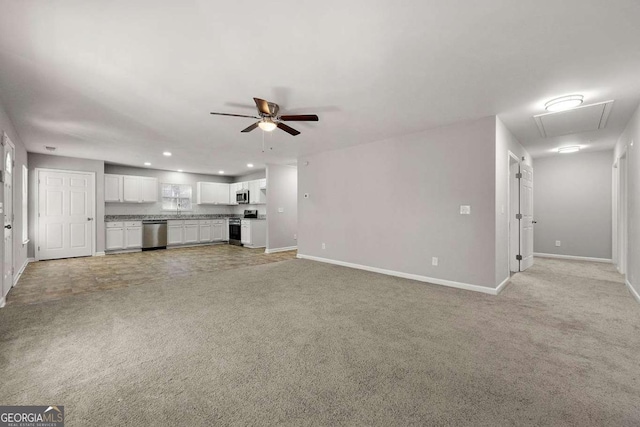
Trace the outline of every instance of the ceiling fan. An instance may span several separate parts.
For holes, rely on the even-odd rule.
[[[276,127],[294,136],[300,134],[300,132],[283,123],[285,121],[319,121],[318,116],[309,114],[303,115],[280,115],[278,104],[257,98],[253,98],[255,102],[258,112],[258,116],[253,116],[236,114],[211,112],[212,115],[218,115],[259,119],[260,120],[240,132],[250,132],[258,127],[267,132],[273,131]]]

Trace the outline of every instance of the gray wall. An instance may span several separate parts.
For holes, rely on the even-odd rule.
[[[26,262],[28,257],[27,244],[23,243],[22,232],[23,221],[22,220],[22,167],[27,164],[27,153],[24,145],[21,139],[15,130],[11,121],[5,110],[1,100],[0,101],[0,139],[5,132],[15,146],[15,156],[14,179],[13,197],[14,215],[13,227],[14,231],[13,236],[13,267],[16,275]],[[0,245],[0,266],[4,259],[4,245]],[[0,200],[4,200],[3,186],[0,186]],[[0,162],[0,169],[4,170],[4,162]]]
[[[540,253],[612,259],[612,171],[612,151],[569,153],[534,159],[534,218],[537,222],[534,228],[534,252]],[[556,239],[561,241],[561,247],[554,246]]]
[[[38,187],[37,183],[36,168],[89,172],[94,172],[96,179],[96,211],[95,215],[96,227],[96,252],[104,252],[105,242],[105,238],[104,217],[105,213],[104,194],[104,162],[100,160],[92,160],[33,153],[28,153],[29,171],[30,171],[29,180],[29,231],[30,239],[28,251],[29,257],[35,257],[35,234],[37,214],[36,210],[36,204]]]
[[[527,151],[523,148],[515,137],[502,122],[499,118],[496,117],[496,147],[495,151],[496,189],[495,209],[496,217],[496,247],[495,251],[496,255],[496,283],[500,283],[510,276],[509,261],[509,244],[508,191],[509,151],[517,156],[520,161],[530,165],[532,162],[531,157]],[[534,186],[535,184],[535,171],[534,169]]]
[[[267,250],[292,247],[297,246],[297,241],[294,235],[297,233],[297,168],[293,166],[267,164],[266,175],[268,184],[267,195]],[[278,212],[281,207],[284,212]]]
[[[627,240],[628,250],[627,279],[636,292],[640,295],[640,108],[638,108],[623,133],[620,137],[614,151],[614,158],[618,158],[626,148],[627,156],[627,165],[628,175],[627,179],[628,187],[627,191],[628,201],[628,225]],[[614,159],[611,159],[612,166]]]
[[[406,136],[298,158],[298,250],[299,254],[492,288],[497,287],[496,276],[495,147],[496,121],[494,116],[475,121],[463,123]],[[459,215],[460,205],[471,205],[471,215]],[[439,257],[439,266],[431,266],[431,257]],[[310,193],[309,199],[302,198],[304,193]],[[326,249],[320,248],[324,241]]]
[[[164,183],[181,184],[187,184],[192,186],[192,190],[193,210],[189,213],[200,214],[210,213],[223,214],[232,213],[233,208],[228,206],[200,205],[196,204],[197,190],[197,182],[217,182],[228,183],[233,181],[232,177],[186,173],[145,168],[140,168],[108,164],[106,164],[104,173],[153,177],[157,178],[159,186]],[[145,214],[159,214],[168,212],[162,210],[162,201],[160,196],[157,203],[106,203],[105,212],[108,215]]]

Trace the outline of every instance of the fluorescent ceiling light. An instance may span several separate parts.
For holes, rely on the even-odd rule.
[[[568,146],[564,147],[561,147],[557,149],[558,153],[564,153],[562,154],[578,152],[580,150],[580,146]]]
[[[226,173],[222,170],[218,171],[219,174],[223,174]]]
[[[163,155],[168,157],[169,156],[173,155],[172,154],[171,152],[166,151],[162,153],[164,154]]]
[[[251,168],[255,166],[251,163],[249,163],[248,162],[247,167]]]
[[[574,108],[580,106],[583,102],[584,97],[581,95],[570,95],[553,99],[544,104],[547,111],[554,112],[561,111]]]
[[[145,167],[146,166],[150,166],[152,164],[149,162],[144,162]]]
[[[265,120],[259,122],[258,125],[263,131],[272,132],[277,126],[274,122],[269,119],[263,119]]]

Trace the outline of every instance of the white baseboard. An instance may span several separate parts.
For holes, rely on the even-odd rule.
[[[511,277],[510,276],[506,278],[498,285],[498,286],[496,289],[496,295],[500,293],[506,286],[509,282]]]
[[[628,280],[625,280],[625,283],[630,292],[636,300],[639,304],[640,302],[640,294],[633,288]]]
[[[1,297],[0,300],[0,308],[3,308],[5,306],[6,302],[5,297]]]
[[[17,284],[19,279],[20,278],[29,262],[33,261],[33,258],[27,258],[23,264],[18,271],[18,272],[14,277],[14,282],[13,284],[14,288]]]
[[[103,251],[101,252],[96,252],[94,256],[105,256],[105,252]]]
[[[552,258],[557,259],[575,260],[580,261],[600,262],[605,263],[613,263],[612,259],[597,258],[566,255],[553,254],[541,253],[533,253],[534,257]]]
[[[287,251],[296,250],[297,248],[297,246],[290,246],[292,247],[287,247],[271,249],[265,249],[265,253],[269,254]]]
[[[340,261],[318,257],[301,254],[297,254],[297,258],[304,259],[353,268],[388,275],[407,279],[456,288],[484,293],[492,295],[497,295],[499,292],[498,288],[491,288],[483,286],[464,283],[435,278],[379,268],[356,264]],[[508,279],[499,286],[504,287]]]

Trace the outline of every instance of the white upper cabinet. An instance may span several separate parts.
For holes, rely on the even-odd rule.
[[[266,204],[266,180],[264,180],[264,187],[262,187],[263,183],[262,180],[254,180],[248,182],[249,188],[249,204]]]
[[[158,182],[156,178],[150,177],[140,177],[140,181],[141,203],[154,203],[158,201]]]
[[[141,198],[140,179],[136,176],[123,176],[123,202],[136,203],[140,202]]]
[[[230,204],[233,205],[237,205],[236,192],[242,189],[242,183],[232,183],[230,184],[229,185],[229,196]]]
[[[155,203],[158,199],[158,183],[157,178],[136,176],[105,174],[105,202],[143,203]]]
[[[105,202],[123,202],[123,175],[104,174],[105,192]]]
[[[230,185],[225,183],[203,182],[197,182],[197,204],[215,204],[230,205]],[[235,192],[233,199],[235,202]]]
[[[260,181],[260,189],[265,189],[266,191],[267,186],[267,182],[266,178],[258,180]]]

